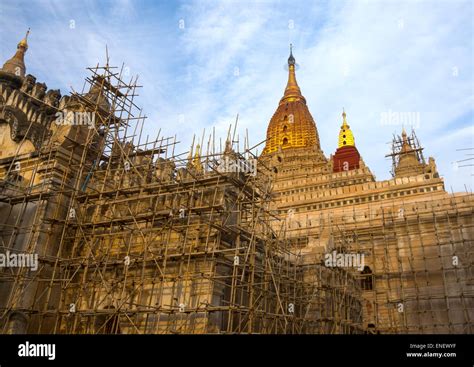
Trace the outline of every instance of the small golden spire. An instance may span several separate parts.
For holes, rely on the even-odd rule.
[[[196,170],[197,172],[202,173],[203,169],[203,168],[200,155],[200,144],[197,144],[195,154],[193,160],[193,166]]]
[[[349,125],[348,124],[346,118],[346,114],[344,109],[343,107],[343,111],[342,115],[343,119],[343,123],[342,123],[339,135],[338,144],[338,148],[345,146],[355,146],[355,144],[354,137]]]
[[[406,131],[404,127],[402,129],[402,147],[401,152],[405,153],[413,150],[408,140]]]
[[[20,48],[22,48],[21,47],[25,49],[25,52],[28,48],[28,44],[27,42],[28,36],[30,32],[30,28],[28,28],[28,29],[25,36],[19,43],[17,47]]]
[[[349,127],[346,120],[346,114],[344,109],[343,107],[343,111],[342,115],[343,119],[343,123],[342,127],[348,126],[346,127],[349,128]]]

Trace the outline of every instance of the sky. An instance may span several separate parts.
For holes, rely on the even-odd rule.
[[[181,151],[188,151],[194,135],[200,138],[205,128],[206,136],[215,127],[216,135],[225,139],[229,125],[239,116],[237,132],[242,142],[247,130],[251,146],[265,140],[267,126],[283,94],[287,79],[286,63],[291,42],[298,67],[297,80],[318,128],[322,148],[327,157],[336,150],[342,110],[345,109],[359,152],[378,180],[390,179],[391,161],[387,159],[393,134],[400,134],[403,126],[409,131],[413,126],[424,150],[425,157],[433,156],[448,191],[472,191],[474,187],[474,170],[470,162],[454,163],[472,157],[474,145],[474,2],[453,0],[405,1],[376,0],[292,1],[124,1],[0,0],[0,63],[13,56],[18,42],[30,27],[29,46],[25,61],[28,72],[52,89],[60,89],[63,95],[82,88],[84,79],[88,74],[86,67],[105,62],[106,45],[111,64],[124,67],[128,77],[138,75],[141,89],[136,101],[148,117],[145,127],[147,135],[178,136]]]

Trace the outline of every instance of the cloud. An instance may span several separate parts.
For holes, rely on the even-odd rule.
[[[206,76],[199,81],[200,110],[209,125],[217,123],[224,126],[231,122],[236,113],[240,113],[241,130],[248,128],[251,136],[258,140],[264,138],[267,124],[281,97],[286,81],[286,74],[281,67],[286,60],[288,40],[295,42],[295,56],[301,67],[296,76],[318,127],[322,146],[327,155],[335,151],[343,106],[346,110],[360,152],[379,179],[389,179],[390,163],[384,157],[389,151],[392,134],[401,131],[402,126],[383,125],[381,114],[388,111],[417,113],[420,118],[416,130],[427,156],[438,152],[437,138],[457,128],[453,123],[466,115],[466,124],[472,124],[472,45],[467,40],[472,39],[472,8],[468,2],[445,3],[439,2],[336,2],[308,7],[305,2],[294,5],[292,12],[280,3],[259,4],[244,21],[241,15],[247,13],[236,7],[234,2],[212,6],[196,5],[197,12],[188,4],[187,9],[193,13],[196,29],[190,27],[188,35],[180,40],[193,56],[193,71]],[[465,182],[470,182],[469,171],[453,174],[447,162],[455,156],[454,152],[440,152],[436,157],[448,184],[462,190]],[[239,77],[231,77],[232,65],[238,65]],[[457,142],[469,146],[470,142],[465,139]]]
[[[378,179],[389,179],[390,162],[385,159],[393,133],[400,132],[402,126],[383,125],[380,114],[387,111],[419,113],[420,119],[416,131],[427,155],[435,157],[448,187],[463,191],[465,183],[472,185],[471,169],[452,171],[452,161],[464,158],[457,147],[472,147],[473,103],[473,8],[469,1],[444,2],[438,1],[402,2],[361,0],[325,2],[301,1],[290,4],[286,2],[186,1],[176,4],[145,2],[84,2],[40,1],[15,5],[3,2],[1,6],[2,38],[1,55],[3,60],[10,57],[28,25],[32,27],[27,69],[50,86],[66,92],[71,85],[80,90],[86,73],[84,68],[104,60],[106,43],[113,63],[120,65],[124,62],[130,75],[139,74],[143,87],[137,100],[149,117],[145,133],[153,136],[160,128],[165,136],[177,135],[183,143],[180,150],[187,150],[194,135],[201,136],[203,129],[210,133],[214,125],[217,135],[225,138],[229,125],[239,116],[239,133],[241,140],[247,128],[252,143],[256,144],[265,138],[267,125],[283,93],[287,77],[285,66],[290,41],[294,44],[294,53],[298,64],[297,79],[318,127],[322,147],[327,156],[335,151],[343,106],[346,111],[359,151]],[[75,29],[70,27],[70,20],[75,20]]]

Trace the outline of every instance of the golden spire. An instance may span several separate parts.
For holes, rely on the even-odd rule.
[[[302,95],[299,87],[296,81],[295,72],[296,63],[292,51],[292,45],[290,45],[290,55],[288,59],[288,81],[285,90],[284,95],[281,99],[278,107],[270,121],[267,130],[267,139],[263,154],[278,152],[281,149],[305,148],[316,151],[322,161],[326,160],[321,150],[320,145],[318,132],[313,118],[306,104],[306,100]]]
[[[280,105],[287,102],[302,100],[305,104],[306,102],[305,98],[302,95],[299,87],[296,80],[295,71],[296,64],[295,59],[292,53],[292,44],[290,44],[290,55],[288,59],[288,64],[289,72],[287,85],[283,97],[280,101]]]
[[[25,50],[25,52],[28,48],[28,44],[27,42],[28,36],[30,32],[30,28],[29,28],[26,33],[25,37],[21,40],[17,46],[17,48],[24,48]]]
[[[405,153],[409,152],[413,150],[408,140],[406,131],[403,126],[402,131],[402,147],[401,152]]]
[[[343,116],[343,121],[339,135],[338,146],[338,148],[345,146],[355,146],[355,144],[354,137],[349,125],[347,123],[345,110],[343,108],[342,118]]]
[[[26,68],[24,61],[24,56],[28,48],[27,38],[30,32],[29,28],[25,37],[19,42],[17,46],[17,50],[14,56],[10,59],[6,61],[2,68],[2,70],[7,72],[12,73],[18,76],[23,77],[25,76]]]
[[[201,164],[200,149],[200,144],[197,144],[195,154],[193,160],[193,166],[196,170],[198,173],[202,173],[203,169],[202,162]]]
[[[345,110],[343,107],[343,111],[342,115],[343,119],[343,123],[342,127],[344,128],[345,127],[349,128],[349,127],[346,120],[346,115]]]

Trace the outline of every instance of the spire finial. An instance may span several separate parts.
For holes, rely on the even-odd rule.
[[[289,72],[287,85],[284,94],[283,98],[280,100],[280,104],[285,103],[291,101],[302,100],[305,104],[306,102],[302,95],[297,83],[295,73],[295,68],[296,64],[295,59],[292,53],[292,44],[290,44],[290,55],[288,59],[288,72]]]
[[[17,47],[19,48],[22,47],[26,50],[28,49],[28,44],[27,42],[30,31],[30,28],[28,28],[28,29],[25,36],[19,43]]]
[[[292,53],[292,45],[290,42],[290,55],[288,59],[288,64],[289,66],[293,65],[294,67],[295,63],[295,59]]]
[[[405,129],[403,125],[402,130],[402,152],[408,152],[413,150],[412,148]]]
[[[344,108],[343,106],[343,111],[342,115],[343,119],[343,123],[341,127],[341,129],[349,129],[349,127],[347,123],[346,117],[346,113]]]

